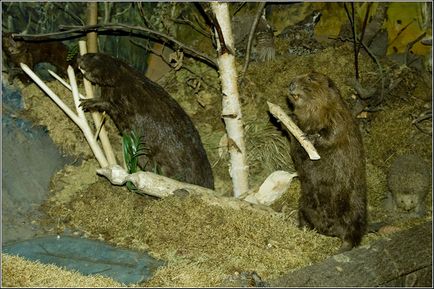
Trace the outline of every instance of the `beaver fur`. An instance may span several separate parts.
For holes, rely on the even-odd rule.
[[[12,38],[12,33],[7,32],[2,34],[2,47],[5,54],[5,61],[9,70],[9,81],[12,81],[14,77],[18,77],[23,83],[28,83],[32,80],[22,70],[19,63],[24,63],[34,70],[36,65],[43,62],[53,64],[57,69],[57,73],[63,76],[66,75],[68,64],[75,68],[76,56],[69,61],[67,61],[68,55],[68,47],[60,41],[55,41],[47,39],[43,41],[34,42],[26,41],[17,41]]]
[[[390,195],[386,200],[386,208],[396,212],[404,212],[415,215],[420,217],[426,214],[425,199],[428,193],[431,189],[432,171],[430,166],[418,155],[411,153],[402,155],[396,158],[392,164],[388,173],[387,180]]]
[[[338,237],[343,241],[341,251],[349,250],[360,244],[361,240],[367,229],[367,214],[366,177],[365,160],[362,139],[358,126],[332,80],[317,71],[296,77],[291,82],[289,88],[289,99],[293,106],[293,112],[295,121],[315,147],[322,159],[314,161],[310,160],[307,153],[295,139],[291,138],[291,155],[301,183],[301,194],[299,202],[299,226],[315,229],[321,234]]]
[[[101,87],[100,96],[96,98],[81,101],[81,105],[85,110],[94,111],[106,111],[111,117],[122,134],[129,133],[134,130],[137,135],[141,136],[146,148],[146,155],[140,157],[139,161],[144,169],[148,171],[154,171],[156,165],[163,175],[185,182],[213,189],[214,185],[212,170],[198,132],[189,117],[181,107],[161,86],[147,78],[142,74],[126,63],[109,55],[98,53],[88,53],[78,58],[78,64],[87,79]]]

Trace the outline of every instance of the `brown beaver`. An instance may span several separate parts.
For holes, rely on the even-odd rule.
[[[129,133],[133,130],[136,134],[141,137],[146,147],[146,155],[141,156],[139,160],[144,170],[154,171],[156,165],[163,175],[185,182],[213,189],[214,185],[212,170],[198,132],[189,117],[181,107],[161,86],[147,78],[128,64],[109,55],[97,53],[88,53],[78,59],[79,68],[83,71],[85,78],[101,87],[100,97],[81,101],[82,108],[92,111],[107,111],[122,134]]]
[[[334,83],[325,75],[316,72],[312,72],[305,75],[299,76],[292,80],[289,87],[289,99],[293,106],[293,113],[296,122],[316,148],[322,159],[314,161],[310,160],[307,153],[295,138],[291,139],[291,155],[301,183],[301,196],[299,202],[299,227],[315,228],[321,234],[339,237],[343,242],[340,252],[345,251],[359,245],[367,227],[367,215],[366,176],[364,150],[361,135],[357,125]]]
[[[389,190],[388,198],[386,200],[386,208],[396,212],[405,212],[409,215],[414,215],[420,217],[425,214],[425,199],[431,188],[432,171],[430,166],[418,155],[410,153],[398,157],[392,164],[388,173],[387,182]]]
[[[60,41],[54,41],[46,38],[44,41],[34,42],[26,41],[17,41],[12,38],[12,33],[6,31],[2,36],[2,47],[5,54],[5,61],[9,70],[9,81],[12,81],[14,77],[18,77],[23,83],[30,83],[31,79],[23,71],[20,67],[20,63],[24,63],[34,70],[36,65],[40,63],[49,63],[53,65],[57,68],[57,73],[63,76],[66,75],[68,65],[75,67],[75,57],[68,61],[67,62],[68,54],[68,47]]]

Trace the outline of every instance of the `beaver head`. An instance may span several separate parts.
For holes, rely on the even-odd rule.
[[[107,54],[97,53],[88,53],[78,58],[78,66],[85,78],[95,84],[102,86],[111,86],[120,85],[120,82],[125,81],[129,81],[126,79],[128,73],[131,69],[127,64],[122,61]]]
[[[289,88],[289,99],[293,106],[295,115],[299,121],[302,128],[315,127],[321,123],[328,122],[331,115],[336,109],[341,107],[342,101],[338,90],[332,80],[325,75],[317,72],[312,72],[295,77],[290,83]]]

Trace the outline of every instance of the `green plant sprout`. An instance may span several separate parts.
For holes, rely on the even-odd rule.
[[[126,133],[123,135],[122,140],[123,154],[128,173],[134,173],[143,169],[139,164],[138,158],[142,155],[146,155],[147,150],[143,142],[140,141],[141,137],[137,135],[133,129],[130,134]],[[138,193],[138,191],[132,182],[127,182],[126,185],[129,190],[133,192]]]

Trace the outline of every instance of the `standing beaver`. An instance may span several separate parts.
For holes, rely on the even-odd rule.
[[[291,155],[301,183],[301,196],[299,202],[299,227],[315,228],[321,234],[339,237],[343,242],[340,252],[345,251],[359,245],[367,227],[367,208],[365,159],[361,135],[357,125],[334,83],[325,75],[315,72],[311,73],[297,77],[290,83],[289,90],[290,94],[289,98],[294,108],[295,121],[316,148],[322,159],[314,161],[310,160],[307,153],[295,139],[291,139]]]
[[[122,61],[105,54],[95,53],[88,53],[78,59],[79,68],[83,71],[85,78],[101,87],[101,94],[99,98],[82,100],[81,105],[85,110],[94,111],[107,111],[122,134],[129,133],[133,130],[137,135],[141,136],[146,148],[146,155],[139,158],[139,162],[145,170],[152,171],[157,166],[163,175],[185,182],[213,189],[214,187],[212,170],[198,132],[189,117],[176,101],[160,86],[150,80],[130,66]]]

